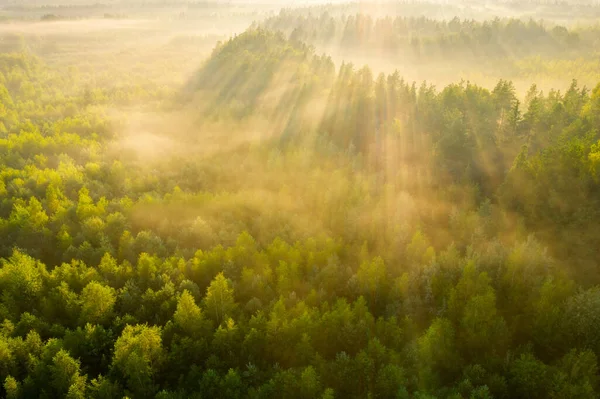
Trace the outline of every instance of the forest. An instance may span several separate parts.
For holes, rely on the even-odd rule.
[[[502,398],[598,398],[600,394],[600,86],[600,6],[583,2],[424,2],[346,3],[306,5],[177,1],[0,1],[0,398],[155,398],[159,399],[316,398],[479,399]]]
[[[491,87],[500,79],[511,80],[520,91],[526,91],[533,82],[546,91],[554,89],[568,90],[570,82],[565,76],[576,76],[581,83],[593,88],[600,79],[598,64],[599,28],[597,24],[561,24],[553,19],[549,21],[511,17],[487,19],[482,21],[455,16],[447,19],[436,19],[429,17],[430,13],[423,16],[391,15],[377,16],[363,13],[337,14],[327,9],[320,13],[300,13],[293,10],[283,10],[278,14],[256,24],[270,30],[281,31],[294,40],[299,40],[313,45],[318,49],[338,58],[371,65],[387,73],[399,72],[416,80],[427,81],[443,87],[456,82],[458,70],[461,78]]]

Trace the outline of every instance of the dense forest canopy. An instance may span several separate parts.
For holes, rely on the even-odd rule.
[[[598,6],[555,3],[502,3],[495,15],[489,3],[423,3],[333,4],[279,11],[280,5],[173,2],[34,3],[0,6],[0,105],[0,396],[10,398],[580,398],[599,397],[600,311],[600,83],[596,50],[600,32],[592,21]],[[378,57],[402,61],[425,73],[429,64],[446,70],[453,83],[436,85],[418,75],[377,67]],[[572,6],[571,24],[524,17],[528,9],[563,10]],[[561,85],[547,90],[543,72],[514,67],[535,59]],[[468,8],[480,17],[422,15],[436,8]],[[459,62],[488,77],[486,81],[460,79]],[[351,54],[359,54],[367,63],[357,64]]]

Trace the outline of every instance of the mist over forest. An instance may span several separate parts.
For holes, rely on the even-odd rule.
[[[226,398],[396,398],[400,399],[597,398],[600,394],[600,68],[600,3],[592,1],[333,1],[61,0],[0,0],[0,398]]]

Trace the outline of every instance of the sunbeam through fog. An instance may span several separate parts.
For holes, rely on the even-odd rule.
[[[600,315],[600,4],[584,1],[319,1],[105,0],[0,0],[0,398],[300,398],[591,398],[599,395]]]

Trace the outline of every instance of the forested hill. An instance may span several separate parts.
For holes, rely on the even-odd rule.
[[[299,41],[284,39],[282,35],[258,29],[248,31],[217,48],[187,88],[210,98],[211,118],[215,109],[222,113],[234,108],[242,121],[249,115],[285,120],[286,124],[279,127],[279,134],[292,135],[299,140],[316,135],[325,138],[341,150],[352,149],[360,155],[365,168],[384,184],[391,184],[414,195],[433,196],[449,184],[470,184],[477,189],[476,202],[489,201],[525,224],[527,231],[534,233],[548,246],[552,254],[568,262],[571,271],[589,281],[591,272],[596,275],[596,260],[600,254],[600,236],[594,233],[598,213],[597,158],[599,86],[591,92],[573,82],[565,94],[555,90],[545,94],[532,85],[523,102],[519,101],[511,83],[502,80],[490,91],[466,82],[451,85],[441,89],[426,85],[406,82],[397,74],[374,76],[368,67],[357,68],[350,64],[342,64],[335,75],[330,59],[316,54]],[[266,101],[272,93],[279,93],[274,102]],[[406,171],[420,171],[418,179]],[[432,225],[447,223],[436,219]]]
[[[511,83],[503,80],[490,90],[463,81],[441,88],[406,81],[397,73],[375,76],[367,66],[335,65],[300,41],[253,28],[220,45],[176,96],[158,83],[123,74],[118,85],[99,86],[75,69],[56,68],[26,53],[0,54],[0,396],[11,398],[275,398],[597,398],[600,315],[598,210],[600,167],[600,85],[590,91],[573,82],[567,91],[543,93],[533,86],[520,102]],[[149,107],[138,119],[170,125],[159,137],[160,156],[148,156],[139,132],[120,120],[122,114],[133,120],[132,104]],[[131,153],[122,148],[128,133],[134,140]],[[185,119],[195,126],[176,134]],[[184,149],[174,144],[185,135]]]
[[[289,112],[290,108],[299,107],[299,102],[311,92],[312,96],[327,87],[335,76],[335,69],[330,57],[315,55],[314,49],[299,41],[289,41],[283,35],[260,29],[248,31],[217,46],[209,59],[191,79],[184,89],[183,98],[189,101],[196,97],[201,97],[197,104],[206,107],[208,112],[214,116],[228,112],[234,112],[236,117],[249,116],[255,111],[268,112]]]

